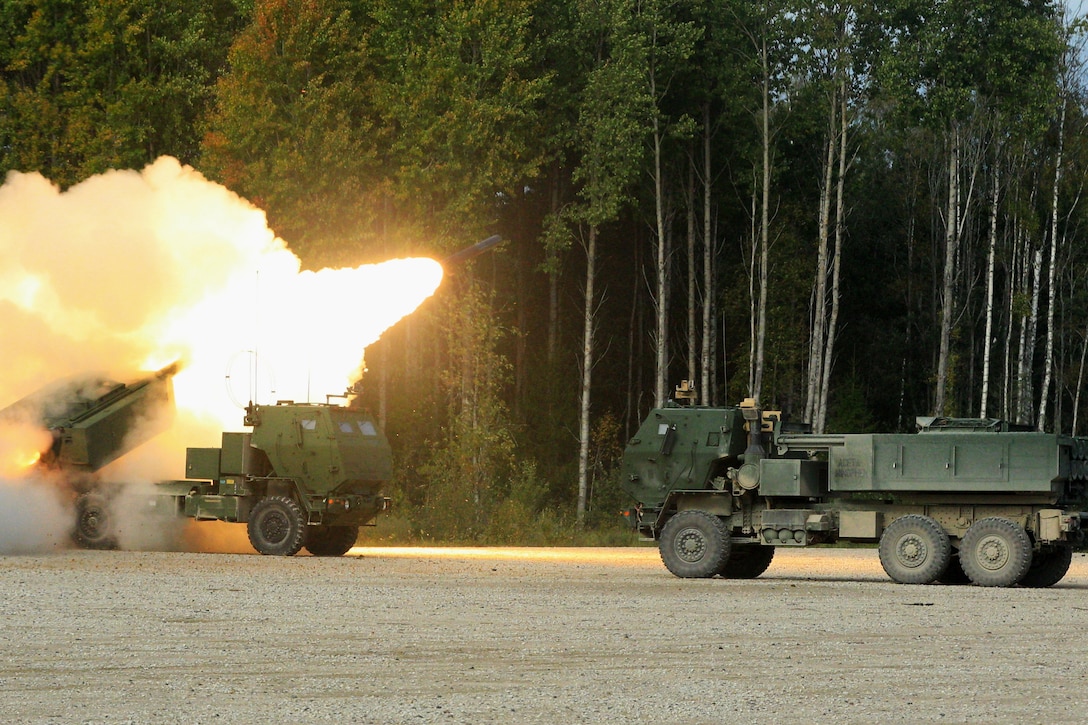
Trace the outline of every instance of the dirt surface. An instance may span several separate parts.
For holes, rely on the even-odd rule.
[[[1082,639],[1088,623],[1088,558],[1076,554],[1069,577],[1051,589],[987,589],[970,586],[904,586],[886,580],[873,550],[780,550],[769,571],[757,581],[680,580],[665,571],[654,549],[420,549],[356,548],[344,559],[280,558],[233,554],[64,551],[48,555],[0,557],[0,700],[5,722],[112,723],[310,722],[423,723],[645,722],[650,723],[947,721],[1079,722],[1088,703],[1088,669]]]

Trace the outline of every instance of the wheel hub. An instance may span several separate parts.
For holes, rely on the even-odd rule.
[[[980,541],[976,548],[977,553],[976,560],[984,568],[991,571],[998,571],[1008,563],[1010,556],[1010,551],[1006,542],[1000,536],[987,536]]]
[[[677,535],[675,548],[677,555],[685,561],[690,563],[697,562],[702,559],[707,549],[707,542],[703,534],[696,529],[690,528],[682,531]]]
[[[89,512],[84,514],[81,522],[83,530],[89,533],[97,533],[99,526],[99,518],[97,513]]]
[[[914,568],[920,566],[926,562],[928,558],[928,550],[925,542],[919,537],[912,535],[902,537],[897,546],[896,553],[900,563],[905,567]]]
[[[271,543],[279,543],[285,539],[289,530],[289,523],[285,516],[277,512],[268,515],[261,521],[260,528],[261,532],[265,539]]]

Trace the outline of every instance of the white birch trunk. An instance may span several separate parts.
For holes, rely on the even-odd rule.
[[[758,267],[759,252],[758,207],[758,187],[753,183],[751,205],[750,254],[748,274],[749,314],[749,359],[748,394],[752,396],[755,386],[757,323],[758,306],[756,290],[756,279]],[[753,166],[753,181],[754,183],[759,171]]]
[[[656,245],[656,324],[655,407],[663,407],[668,400],[668,311],[669,307],[668,290],[668,237],[665,230],[664,189],[662,162],[662,133],[659,120],[655,114],[653,121],[655,207],[657,241]]]
[[[579,525],[584,524],[587,504],[590,436],[590,414],[592,371],[594,363],[594,336],[596,305],[594,292],[597,227],[592,224],[589,228],[586,250],[586,274],[582,360],[582,375],[580,395],[578,476],[578,494],[576,518]]]
[[[1044,376],[1040,397],[1037,430],[1041,432],[1045,430],[1049,395],[1054,365],[1053,353],[1055,333],[1054,326],[1056,299],[1056,278],[1058,243],[1058,204],[1059,188],[1062,174],[1064,129],[1066,113],[1064,101],[1061,106],[1058,134],[1059,135],[1051,202],[1050,251],[1048,282],[1047,336],[1044,360]]]
[[[754,371],[751,394],[758,402],[761,398],[764,367],[769,268],[769,217],[770,195],[770,86],[768,49],[766,39],[763,39],[761,56],[763,88],[762,86],[762,189],[760,216],[759,260],[758,271],[759,299],[757,312]]]
[[[697,292],[696,235],[695,182],[694,157],[689,162],[689,169],[686,199],[688,281],[687,290],[687,378],[693,386],[697,384],[698,365]]]
[[[986,418],[988,413],[988,405],[990,374],[990,363],[992,344],[994,309],[994,295],[996,246],[1000,183],[1000,174],[999,167],[995,164],[993,175],[993,185],[990,211],[986,282],[985,325],[985,333],[983,351],[983,362],[979,418]]]
[[[847,166],[848,137],[849,126],[847,116],[847,91],[845,78],[842,82],[840,101],[841,105],[840,121],[838,178],[836,184],[836,212],[834,257],[832,274],[831,309],[827,328],[822,375],[815,427],[816,433],[823,433],[826,426],[830,385],[841,293],[841,263],[843,251],[845,224],[845,202],[844,197]]]
[[[804,420],[813,423],[817,420],[820,388],[823,378],[822,366],[825,348],[825,330],[827,310],[828,250],[830,235],[830,220],[831,190],[837,140],[836,103],[833,97],[826,151],[821,182],[818,215],[818,243],[812,307],[806,402]]]
[[[711,159],[710,105],[704,104],[703,181],[703,285],[702,308],[702,334],[700,394],[702,405],[711,405],[711,380],[710,373],[712,356],[711,343],[714,331],[713,322],[713,303],[715,296],[713,281],[713,252],[715,244],[711,223],[711,212],[712,184]]]

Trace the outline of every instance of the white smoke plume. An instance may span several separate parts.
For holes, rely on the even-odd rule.
[[[441,265],[429,259],[408,259],[338,270],[302,271],[300,261],[268,227],[263,211],[174,159],[165,156],[141,171],[110,171],[62,191],[37,173],[10,173],[0,192],[0,409],[55,380],[90,371],[130,380],[134,371],[153,371],[178,359],[185,366],[173,380],[178,412],[171,429],[101,471],[106,480],[131,482],[183,478],[185,446],[218,446],[221,430],[242,430],[242,409],[246,402],[271,403],[281,399],[324,401],[326,394],[342,393],[359,375],[365,347],[430,295],[441,281]],[[26,465],[21,436],[0,433],[0,476],[19,479],[4,467]],[[0,538],[13,529],[12,517],[26,519],[23,510],[0,502]]]

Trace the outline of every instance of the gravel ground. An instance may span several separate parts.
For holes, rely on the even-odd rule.
[[[424,549],[356,548],[344,559],[277,558],[240,554],[64,551],[48,555],[0,557],[0,701],[5,723],[148,723],[273,722],[444,723],[643,722],[647,723],[947,721],[1074,722],[1088,704],[1088,672],[1082,642],[1088,619],[1088,558],[1077,554],[1069,576],[1050,590],[895,585],[886,579],[873,550],[781,550],[766,575],[752,581],[678,580],[665,571],[654,549]]]

